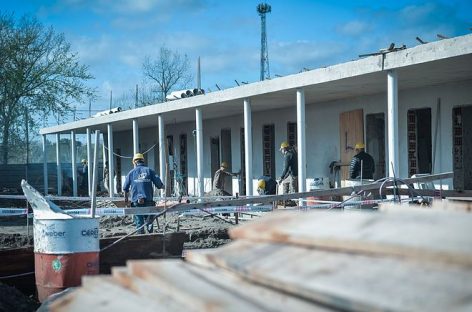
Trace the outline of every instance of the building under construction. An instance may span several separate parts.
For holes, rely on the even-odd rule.
[[[77,135],[86,135],[91,158],[91,135],[98,129],[102,134],[109,165],[117,177],[109,176],[110,191],[119,192],[125,176],[132,166],[129,158],[136,152],[145,152],[146,162],[165,178],[166,162],[169,175],[167,185],[173,188],[175,176],[181,177],[186,194],[200,196],[211,190],[212,175],[218,168],[221,161],[226,161],[232,171],[242,170],[241,179],[233,178],[226,190],[232,194],[255,194],[257,176],[265,175],[278,178],[282,172],[283,158],[277,151],[281,141],[287,141],[298,149],[298,183],[300,192],[308,190],[315,179],[322,179],[324,187],[342,186],[347,177],[347,165],[354,153],[354,147],[357,142],[365,142],[367,152],[373,156],[376,165],[374,179],[386,176],[409,177],[415,174],[454,172],[454,178],[441,181],[442,189],[472,190],[472,160],[466,156],[472,148],[472,93],[472,34],[421,45],[406,49],[388,49],[358,60],[200,95],[41,129],[43,140],[57,140],[62,136],[72,137],[73,146]],[[52,193],[60,194],[62,182],[61,163],[57,161],[57,183],[44,177],[44,187]],[[56,155],[61,155],[60,145],[56,144]],[[71,176],[76,193],[77,178]],[[76,172],[76,163],[72,161],[72,172]],[[48,173],[46,159],[43,172]]]

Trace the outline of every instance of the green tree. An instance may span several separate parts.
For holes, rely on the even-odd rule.
[[[183,56],[176,51],[173,51],[165,47],[161,47],[159,54],[154,60],[151,56],[146,56],[143,65],[143,72],[145,77],[157,85],[157,87],[154,91],[158,94],[157,99],[162,102],[166,101],[166,96],[173,90],[188,87],[193,78],[193,77],[190,71],[189,61],[187,55]]]
[[[28,124],[32,128],[38,127],[38,124],[52,114],[58,118],[63,117],[71,113],[71,103],[75,101],[79,102],[93,95],[94,91],[86,85],[86,81],[93,78],[88,71],[88,67],[79,63],[77,54],[71,51],[71,46],[65,39],[64,35],[56,33],[52,27],[46,28],[34,18],[25,16],[16,21],[13,15],[4,14],[0,12],[0,145],[0,163],[7,164],[9,160],[9,151],[11,146],[18,146],[18,134],[26,127],[25,116],[25,111],[29,112]]]

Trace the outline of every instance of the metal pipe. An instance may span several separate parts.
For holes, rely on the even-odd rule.
[[[253,174],[252,161],[253,157],[252,142],[252,109],[250,99],[244,99],[244,130],[245,152],[245,164],[246,186],[246,196],[253,196]]]
[[[94,147],[93,164],[93,176],[91,188],[92,189],[91,196],[91,217],[95,219],[96,211],[96,192],[98,176],[98,145],[100,133],[100,130],[96,130],[95,133],[95,143]],[[91,164],[89,162],[89,168]]]

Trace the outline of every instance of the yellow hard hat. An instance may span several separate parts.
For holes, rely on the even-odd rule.
[[[289,146],[289,143],[287,141],[283,141],[285,142],[282,142],[280,146],[280,150],[286,148],[290,147]]]
[[[136,153],[133,158],[133,162],[137,160],[144,160],[144,157],[142,153]]]
[[[259,180],[258,179],[258,183],[257,185],[259,189],[265,189],[266,185],[265,180],[261,180],[263,179]]]
[[[225,161],[221,162],[221,165],[220,166],[226,169],[229,167],[227,162]]]
[[[365,148],[365,144],[363,143],[356,143],[355,148],[356,149],[364,149]]]

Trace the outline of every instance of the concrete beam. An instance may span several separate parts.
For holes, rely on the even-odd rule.
[[[252,142],[252,115],[251,104],[249,99],[244,99],[244,123],[245,155],[246,153],[245,160],[246,186],[246,195],[249,196],[253,195],[253,174],[252,161],[253,157]]]
[[[94,164],[92,158],[91,134],[91,129],[87,127],[86,131],[86,135],[87,153],[87,157],[88,167],[87,165],[88,173],[87,171],[88,177],[88,192],[89,196],[92,196],[92,190],[93,190],[92,186],[92,182],[93,168]],[[98,142],[97,138],[95,142]]]
[[[60,134],[58,133],[56,133],[56,154],[57,174],[57,194],[58,196],[62,196],[62,174],[60,156]]]
[[[114,157],[113,153],[114,149],[113,144],[113,128],[112,124],[108,124],[107,126],[108,134],[108,159],[109,167],[108,165],[109,175],[109,197],[112,198],[114,194],[115,190],[114,183],[114,176],[115,172],[114,167]]]
[[[399,176],[399,152],[398,123],[398,77],[396,71],[391,70],[387,72],[388,92],[387,117],[388,141],[388,163],[386,164],[388,169],[388,176],[393,177],[394,175]]]
[[[42,142],[43,162],[43,181],[44,191],[44,195],[48,195],[48,175],[47,156],[47,140],[46,135],[42,135]]]
[[[197,155],[197,171],[198,191],[197,196],[202,197],[204,196],[204,192],[203,161],[203,135],[202,116],[202,112],[200,108],[196,108],[196,143]]]
[[[297,103],[297,136],[298,160],[297,158],[298,166],[298,192],[306,192],[306,147],[305,128],[306,130],[305,121],[305,94],[303,89],[297,89],[296,93]]]
[[[160,113],[158,116],[158,125],[159,155],[159,170],[161,179],[166,186],[167,186],[165,166],[166,162],[165,152],[166,154],[165,141],[165,130],[164,119],[163,117]],[[161,190],[161,196],[164,196],[166,189],[165,191],[165,188]]]
[[[135,117],[132,122],[133,128],[133,152],[134,154],[139,153],[139,132],[138,121]]]
[[[74,197],[78,196],[77,187],[77,172],[76,147],[76,135],[74,130],[72,130],[71,133],[71,163],[72,173],[73,191],[73,195]]]

